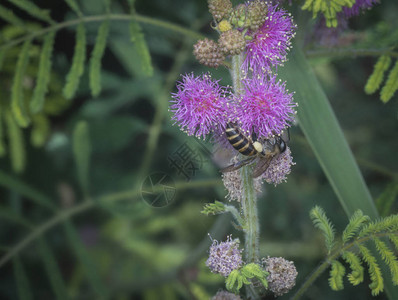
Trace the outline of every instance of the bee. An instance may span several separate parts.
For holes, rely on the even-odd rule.
[[[286,150],[287,144],[290,140],[290,135],[288,129],[284,131],[279,135],[277,135],[268,139],[263,139],[261,143],[255,136],[251,137],[246,137],[235,123],[228,123],[225,132],[229,143],[238,151],[243,155],[250,157],[240,161],[220,170],[225,173],[237,170],[246,165],[253,163],[257,160],[257,163],[253,170],[252,177],[256,178],[262,175],[268,168],[273,159]]]

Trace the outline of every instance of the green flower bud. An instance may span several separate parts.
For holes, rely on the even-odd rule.
[[[215,41],[205,38],[205,39],[197,41],[197,42],[194,46],[194,50],[193,52],[197,60],[202,64],[206,66],[211,67],[217,68],[225,59],[225,56]]]
[[[219,21],[223,19],[223,18],[227,18],[232,10],[232,4],[230,0],[208,0],[209,13],[210,12],[211,13],[215,20]]]
[[[221,50],[227,55],[235,55],[239,54],[245,50],[246,44],[245,40],[241,32],[235,29],[234,30],[230,30],[221,34],[218,43]]]

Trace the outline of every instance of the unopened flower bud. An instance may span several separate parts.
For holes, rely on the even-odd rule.
[[[268,8],[267,3],[267,2],[260,0],[254,0],[256,1],[249,2],[247,7],[248,21],[247,19],[248,26],[251,30],[255,31],[266,21]]]
[[[245,27],[247,15],[247,8],[245,4],[241,4],[237,6],[236,6],[233,11],[232,14],[231,22],[235,27],[240,28],[241,28]]]
[[[202,40],[199,40],[194,46],[194,50],[193,52],[198,61],[205,66],[217,68],[224,60],[225,56],[215,41],[206,38]]]
[[[241,300],[241,297],[232,293],[230,293],[226,291],[220,291],[214,296],[213,296],[211,300]]]
[[[231,24],[226,20],[222,20],[218,25],[218,29],[222,32],[225,32],[231,30],[232,28]]]
[[[218,41],[220,49],[227,55],[237,55],[244,51],[246,44],[246,42],[241,32],[237,30],[230,30],[226,32],[223,32],[220,36],[219,41]]]
[[[286,293],[293,288],[295,284],[295,280],[298,274],[293,262],[287,260],[281,257],[268,257],[267,259],[263,259],[262,262],[265,267],[265,269],[269,274],[267,280],[269,284],[269,288],[276,296],[280,296]]]
[[[208,3],[209,11],[218,22],[229,15],[232,9],[232,4],[230,0],[208,0]]]

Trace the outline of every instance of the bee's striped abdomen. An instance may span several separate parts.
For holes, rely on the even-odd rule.
[[[253,146],[252,142],[243,134],[240,131],[238,127],[231,123],[228,123],[226,127],[226,135],[228,140],[234,148],[240,152],[242,154],[248,156],[252,156],[256,154],[257,154],[257,152]]]

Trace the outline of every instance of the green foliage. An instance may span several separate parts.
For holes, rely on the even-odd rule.
[[[206,203],[201,213],[206,215],[213,214],[213,215],[218,214],[225,212],[225,206],[222,202],[218,201],[213,202],[215,203]]]
[[[382,55],[378,60],[375,65],[373,73],[370,76],[365,86],[365,92],[368,94],[372,94],[379,89],[384,78],[384,74],[389,68],[391,64],[391,57],[387,55]],[[397,60],[393,67],[389,73],[386,81],[380,92],[380,98],[383,103],[387,103],[391,99],[398,88],[398,62]]]
[[[53,24],[53,20],[51,18],[48,10],[44,10],[35,5],[32,1],[26,0],[7,0],[12,3],[16,6],[23,10],[30,15],[40,20],[45,21]]]
[[[266,278],[270,274],[267,272],[258,265],[254,263],[249,264],[245,265],[239,269],[233,270],[226,279],[226,286],[227,290],[232,291],[230,292],[238,293],[243,286],[243,284],[248,285],[252,283],[249,279],[256,279],[260,281],[266,289],[268,286],[268,282]]]
[[[323,209],[318,206],[316,206],[310,211],[310,216],[312,220],[314,225],[321,230],[325,238],[326,248],[328,249],[328,253],[330,253],[334,245],[335,230],[334,229],[328,218],[327,218]]]
[[[65,0],[65,1],[68,5],[79,17],[83,16],[83,15],[76,1],[77,0]]]
[[[80,81],[81,76],[83,75],[85,62],[86,58],[86,31],[83,23],[80,23],[77,28],[75,46],[71,69],[67,75],[66,79],[66,83],[63,90],[63,94],[66,99],[70,99],[74,97]]]
[[[373,295],[377,295],[384,290],[384,282],[381,270],[377,262],[376,258],[366,244],[368,241],[373,241],[376,249],[387,266],[389,267],[394,285],[398,285],[398,261],[396,255],[381,238],[387,237],[393,242],[396,247],[398,240],[398,215],[394,215],[375,221],[369,223],[369,217],[364,215],[361,211],[357,211],[352,216],[342,235],[342,241],[332,254],[329,252],[328,260],[331,260],[331,264],[332,268],[330,272],[329,285],[334,290],[339,290],[343,289],[343,277],[345,273],[345,268],[337,259],[341,256],[349,265],[352,271],[347,277],[351,284],[357,285],[363,281],[364,273],[359,256],[360,254],[363,261],[367,263],[371,282],[369,286]],[[316,211],[318,211],[315,225],[323,231],[327,241],[328,236],[325,232],[327,228],[332,228],[332,226],[320,208],[316,207]],[[314,208],[311,212],[311,218],[314,219]]]
[[[382,217],[384,217],[390,214],[391,208],[398,194],[398,183],[394,182],[389,184],[383,192],[376,200],[376,204],[379,212]]]
[[[41,111],[43,107],[46,93],[48,92],[48,85],[50,81],[51,71],[51,63],[52,63],[51,59],[53,47],[55,36],[55,32],[51,32],[45,36],[41,52],[39,65],[39,69],[37,77],[37,82],[36,86],[34,90],[32,99],[30,103],[30,109],[32,113],[37,113]]]
[[[363,215],[363,214],[361,210],[357,210],[351,217],[349,223],[343,232],[343,236],[342,237],[343,243],[347,243],[350,239],[354,237],[354,236],[364,224],[370,221],[370,217]]]
[[[387,103],[392,97],[397,90],[398,88],[398,62],[397,60],[394,66],[391,70],[388,76],[387,80],[380,93],[380,99],[385,103]]]
[[[90,70],[89,74],[90,78],[90,84],[91,92],[94,97],[98,96],[101,90],[101,60],[105,50],[106,46],[107,39],[109,32],[109,21],[105,21],[100,25],[93,52],[92,52],[90,60]]]
[[[12,169],[17,173],[21,173],[24,169],[26,164],[26,160],[25,145],[21,128],[17,124],[13,116],[10,112],[6,111],[5,114],[5,121],[7,125],[9,142],[9,152],[11,157],[11,161]]]
[[[92,150],[89,135],[89,130],[87,122],[81,120],[75,127],[73,134],[73,151],[76,165],[77,169],[77,173],[79,181],[84,192],[88,193],[89,185],[89,169],[91,153]]]
[[[331,289],[336,291],[344,289],[343,280],[343,278],[345,274],[345,268],[339,261],[335,260],[331,263],[331,268],[330,272],[329,283]]]
[[[365,92],[368,94],[372,94],[378,90],[379,89],[384,77],[384,74],[389,67],[390,67],[391,61],[391,57],[387,55],[382,55],[378,60],[375,65],[373,72],[368,79],[368,80],[365,86]]]
[[[317,13],[322,13],[325,18],[327,27],[337,27],[338,22],[337,17],[337,13],[341,12],[343,7],[352,7],[356,0],[306,0],[302,8],[304,10],[313,11],[313,19],[319,14]]]
[[[25,25],[23,21],[14,14],[12,10],[7,9],[1,5],[0,6],[0,19],[2,19],[11,24],[15,26],[22,27],[22,29]]]
[[[20,127],[26,127],[30,124],[30,119],[27,113],[27,110],[25,106],[24,98],[23,81],[26,71],[27,66],[29,61],[29,50],[31,46],[31,40],[29,39],[25,41],[19,56],[13,81],[13,84],[11,92],[11,108],[17,123]]]

